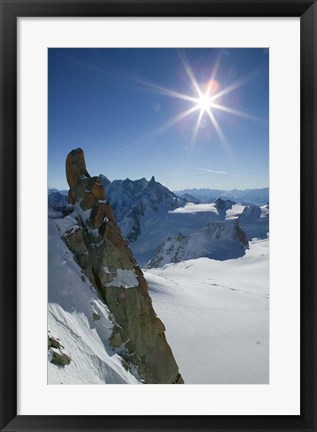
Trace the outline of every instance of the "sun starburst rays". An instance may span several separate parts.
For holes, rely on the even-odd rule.
[[[219,124],[214,115],[210,109],[209,110],[208,108],[207,113],[216,132],[225,151],[232,156],[232,152],[230,147],[224,134]]]
[[[143,85],[151,89],[153,91],[151,92],[159,93],[159,94],[171,97],[185,100],[191,102],[195,102],[195,98],[189,95],[178,92],[174,90],[170,89],[154,84],[142,79],[132,76],[130,76],[130,79]]]
[[[245,85],[249,80],[249,78],[245,77],[232,83],[225,88],[218,91],[219,83],[215,80],[221,63],[221,57],[218,56],[210,74],[210,78],[205,85],[199,85],[188,60],[184,53],[180,51],[179,53],[181,61],[193,87],[196,93],[196,97],[191,97],[191,101],[195,104],[196,109],[200,111],[192,134],[191,145],[195,142],[205,114],[207,115],[221,143],[226,151],[231,153],[230,147],[220,126],[213,112],[215,110],[223,111],[229,114],[242,117],[253,120],[261,120],[251,115],[236,109],[228,107],[216,102],[222,97],[232,92]]]
[[[182,64],[191,84],[194,94],[188,94],[160,86],[135,76],[128,74],[130,79],[140,84],[152,92],[169,97],[179,99],[192,104],[191,108],[187,109],[171,119],[158,128],[133,142],[134,143],[154,134],[163,132],[180,122],[187,117],[198,111],[198,115],[192,132],[192,136],[190,142],[190,149],[194,145],[198,135],[204,124],[204,118],[210,119],[210,124],[224,149],[228,153],[232,154],[229,144],[219,123],[215,116],[215,111],[221,111],[228,114],[244,118],[251,120],[262,121],[261,119],[242,111],[229,106],[224,105],[219,101],[222,97],[227,95],[245,85],[249,82],[252,76],[242,78],[233,82],[226,87],[222,88],[216,78],[221,64],[221,56],[219,55],[214,63],[207,82],[199,84],[191,66],[184,52],[180,50],[178,53]]]
[[[197,118],[197,119],[193,132],[191,142],[191,146],[193,145],[196,139],[201,123],[204,112],[203,110],[200,110],[200,112]]]

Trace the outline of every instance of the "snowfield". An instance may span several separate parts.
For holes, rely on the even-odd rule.
[[[250,241],[250,250],[241,258],[223,261],[200,258],[167,265],[162,268],[144,270],[155,310],[164,323],[166,330],[166,335],[186,384],[269,384],[269,239]]]
[[[229,208],[226,212],[226,214],[225,219],[228,220],[236,219],[242,213],[246,206],[244,205],[238,204],[234,204],[230,210]]]
[[[176,214],[179,213],[184,214],[189,213],[193,214],[201,212],[209,212],[218,215],[218,212],[216,207],[214,203],[208,204],[197,204],[189,202],[183,207],[176,208],[175,210],[167,212]]]

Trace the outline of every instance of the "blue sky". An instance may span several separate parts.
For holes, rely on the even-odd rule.
[[[65,174],[65,160],[68,152],[77,147],[84,149],[88,172],[92,175],[105,174],[110,180],[119,179],[155,178],[170,189],[199,188],[241,189],[267,187],[269,181],[269,51],[265,49],[101,49],[48,49],[48,186],[68,189]]]

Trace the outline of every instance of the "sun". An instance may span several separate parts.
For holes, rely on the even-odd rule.
[[[212,104],[210,95],[208,93],[204,95],[203,94],[198,98],[197,99],[197,108],[201,110],[202,113],[206,112],[211,108]]]

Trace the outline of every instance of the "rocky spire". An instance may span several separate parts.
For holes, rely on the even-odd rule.
[[[152,188],[156,187],[156,181],[154,176],[152,176],[148,184],[148,187]]]
[[[121,355],[127,368],[136,372],[145,383],[171,383],[180,384],[184,382],[178,371],[178,367],[165,337],[165,327],[155,313],[148,291],[147,283],[142,272],[132,255],[131,251],[123,238],[114,218],[110,204],[106,200],[105,191],[98,177],[90,177],[86,169],[83,149],[78,149],[70,152],[66,160],[66,177],[70,187],[69,196],[69,202],[75,205],[72,217],[76,218],[77,226],[64,234],[64,240],[75,256],[76,260],[90,280],[101,298],[108,306],[114,317],[114,326],[111,338],[109,342]]]
[[[71,151],[68,155],[66,161],[66,173],[67,181],[69,185],[70,189],[68,195],[68,201],[71,205],[75,203],[76,195],[76,189],[79,179],[83,177],[90,177],[86,169],[86,167],[83,150],[80,147]]]

